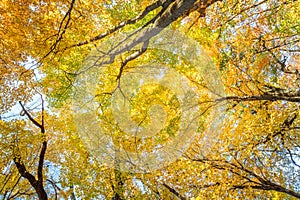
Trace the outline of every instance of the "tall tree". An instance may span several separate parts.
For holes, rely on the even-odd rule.
[[[299,148],[300,110],[299,19],[300,0],[243,0],[141,0],[137,1],[121,0],[116,1],[96,0],[63,0],[47,1],[30,0],[20,1],[4,0],[0,5],[0,48],[1,81],[0,126],[1,153],[0,196],[4,199],[20,198],[59,199],[171,199],[175,197],[181,199],[230,199],[234,198],[287,199],[300,198],[299,182],[300,168]],[[189,108],[198,111],[198,127],[192,143],[183,155],[168,165],[143,172],[135,170],[122,171],[124,155],[118,150],[124,148],[126,153],[150,151],[175,137],[183,119],[177,94],[165,85],[150,84],[140,89],[138,94],[132,93],[130,112],[115,116],[111,98],[118,91],[123,98],[124,82],[130,80],[130,71],[142,65],[152,66],[149,72],[157,73],[153,66],[161,63],[186,77],[189,83],[200,96],[196,96]],[[183,55],[195,53],[194,48],[184,49],[189,40],[179,41],[175,49],[152,48],[156,37],[167,29],[177,31],[201,45],[217,67],[217,71],[203,71],[205,75],[197,73],[192,58],[186,59]],[[96,78],[97,94],[91,98],[98,108],[96,118],[87,112],[71,113],[74,96],[81,97],[77,91],[89,91],[89,87],[78,89],[84,82],[78,82],[85,72],[92,73],[100,68],[102,72]],[[86,129],[91,136],[96,130],[87,125],[91,122],[107,132],[116,148],[110,156],[113,166],[91,153],[92,146],[103,138],[93,138],[87,143],[80,130]],[[134,135],[128,136],[119,126],[122,121],[115,121],[118,117],[122,120],[126,114],[141,127],[153,124],[166,126],[155,136],[147,139]],[[211,151],[202,152],[209,145],[204,143],[205,134],[218,114],[221,119],[215,128],[217,135],[209,146]],[[217,89],[218,82],[207,75],[212,74],[221,76],[225,92]],[[165,110],[150,116],[154,104],[158,104]],[[162,40],[169,43],[173,36],[169,35]],[[122,107],[123,100],[115,99],[118,106]],[[21,116],[12,115],[17,109]],[[172,80],[176,84],[179,79],[174,76]],[[204,61],[209,63],[209,59],[202,57]],[[79,122],[84,116],[86,121]]]

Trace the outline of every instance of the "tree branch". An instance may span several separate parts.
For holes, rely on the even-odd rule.
[[[44,129],[42,125],[42,124],[39,123],[34,119],[33,118],[25,108],[23,104],[22,105],[21,101],[19,101],[20,106],[21,104],[22,110],[32,123],[42,130],[43,129]]]
[[[53,36],[57,35],[57,37],[56,41],[52,44],[48,53],[41,58],[39,62],[40,62],[47,57],[56,49],[63,37],[67,29],[71,19],[71,15],[75,2],[75,0],[72,0],[72,1],[68,10],[61,21],[58,29],[58,33]],[[66,20],[66,22],[63,28],[63,25]]]
[[[172,188],[168,185],[164,183],[163,182],[163,186],[167,188],[170,192],[180,199],[182,200],[186,200],[186,198],[179,194],[176,190]]]
[[[235,189],[244,189],[250,187],[254,189],[267,190],[271,190],[283,193],[290,195],[294,197],[300,198],[300,193],[298,193],[289,189],[285,188],[282,186],[272,182],[269,180],[258,175],[252,171],[248,169],[247,169],[240,163],[237,165],[228,161],[224,160],[210,160],[206,158],[200,159],[194,159],[192,158],[193,161],[196,161],[204,163],[210,163],[211,166],[216,169],[223,170],[228,170],[234,174],[242,178],[248,180],[246,181],[250,183],[253,185],[236,185],[232,186],[234,190]],[[249,177],[243,175],[236,170],[239,170],[244,173],[248,174]],[[250,176],[254,177],[257,181],[251,179]]]
[[[16,166],[18,170],[22,177],[26,178],[34,188],[36,191],[40,200],[46,200],[48,199],[43,184],[43,167],[45,155],[47,148],[47,142],[45,138],[44,139],[39,157],[39,160],[37,172],[37,179],[30,173],[27,170],[25,166],[21,161],[21,157],[19,154],[15,155],[13,159]],[[42,97],[41,96],[42,102],[42,122],[40,123],[35,120],[25,108],[23,104],[19,100],[19,104],[20,104],[22,108],[22,112],[28,117],[30,121],[40,129],[43,136],[44,137],[45,137],[44,116],[44,101]]]
[[[67,47],[64,49],[62,50],[70,49],[70,48],[82,46],[102,39],[116,32],[127,25],[134,24],[143,19],[152,11],[162,6],[163,7],[169,6],[171,4],[172,0],[163,0],[165,1],[160,0],[148,6],[136,17],[125,21],[120,23],[116,26],[106,32],[107,33],[100,34],[83,42],[80,42]]]
[[[267,93],[260,95],[242,96],[229,96],[220,98],[215,100],[216,101],[225,101],[225,100],[241,102],[246,101],[260,101],[264,100],[269,101],[283,101],[296,102],[300,102],[300,96],[299,92],[295,92],[297,93],[285,93],[271,94]]]

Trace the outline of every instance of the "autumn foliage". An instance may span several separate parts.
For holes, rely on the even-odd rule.
[[[2,0],[0,4],[0,150],[0,198],[6,199],[198,199],[300,199],[300,30],[300,0],[115,0]],[[123,170],[121,148],[126,153],[139,152],[151,152],[177,137],[183,122],[183,111],[178,94],[165,85],[151,84],[141,88],[138,93],[127,91],[123,83],[130,82],[131,74],[139,65],[156,66],[162,64],[187,79],[183,79],[196,95],[186,96],[185,102],[191,101],[184,109],[196,112],[197,126],[189,143],[176,146],[174,151],[182,151],[179,157],[163,166],[142,171],[132,164],[132,169]],[[167,30],[190,39],[202,48],[202,56],[192,48],[185,49],[189,41],[174,41],[176,48],[171,49],[153,48],[154,41],[170,42],[167,37],[160,41],[158,37]],[[105,137],[111,136],[110,144],[116,147],[107,157],[111,158],[110,165],[92,145],[102,141],[102,137],[93,138],[88,142],[82,134],[84,130],[89,137],[97,132],[95,127],[105,133]],[[125,129],[119,128],[126,116],[140,127],[162,125],[163,129],[157,129],[153,137],[126,134]],[[89,92],[92,87],[96,87],[94,96],[89,96],[97,113],[93,117],[81,101],[85,97],[82,92]],[[131,104],[129,113],[114,115],[115,107],[123,107],[123,98]],[[102,69],[89,86],[83,81],[92,81],[83,74]],[[198,58],[202,63],[208,63],[200,74],[197,70]],[[81,113],[74,109],[74,101],[84,108]],[[175,77],[167,79],[177,85],[183,80]],[[155,104],[159,104],[161,110],[153,114]],[[121,100],[112,98],[118,93]],[[148,128],[149,135],[155,130]],[[204,135],[211,132],[214,136]]]

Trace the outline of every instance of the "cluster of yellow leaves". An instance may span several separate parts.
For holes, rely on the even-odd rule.
[[[173,194],[162,185],[167,184],[183,195],[197,199],[205,199],[260,198],[264,195],[275,199],[286,198],[286,195],[272,191],[253,190],[245,180],[259,182],[257,178],[248,173],[244,168],[266,179],[291,189],[297,190],[295,185],[299,184],[297,170],[291,164],[286,150],[292,150],[299,141],[298,129],[290,129],[284,127],[285,121],[295,115],[300,116],[298,103],[260,101],[254,102],[234,102],[228,104],[228,108],[218,141],[206,157],[209,161],[192,161],[187,158],[181,158],[167,167],[147,174],[137,174],[123,173],[120,177],[111,169],[91,155],[74,125],[74,117],[67,112],[71,110],[69,99],[71,86],[84,59],[98,42],[70,49],[68,47],[83,42],[103,33],[126,19],[134,17],[153,1],[106,1],[102,0],[94,1],[79,0],[74,2],[73,9],[69,10],[71,1],[64,0],[46,1],[29,0],[19,1],[3,0],[0,5],[0,66],[0,91],[1,95],[0,112],[6,112],[19,100],[28,101],[36,89],[41,87],[52,103],[58,99],[62,100],[59,105],[63,108],[50,110],[54,115],[45,115],[48,146],[45,165],[46,176],[58,182],[63,189],[61,197],[71,196],[73,185],[76,193],[83,199],[97,198],[100,194],[107,198],[112,198],[119,178],[123,179],[124,196],[130,198],[172,198]],[[227,95],[261,95],[265,84],[295,91],[299,86],[296,74],[290,75],[282,73],[274,56],[280,59],[285,55],[289,56],[289,71],[299,70],[299,54],[281,53],[298,48],[297,37],[299,33],[299,1],[292,2],[287,0],[280,4],[272,0],[261,1],[263,6],[255,6],[257,1],[248,0],[241,2],[231,0],[215,3],[207,10],[205,18],[200,18],[196,12],[172,24],[172,29],[178,29],[200,43],[213,58],[221,72]],[[18,181],[20,192],[27,191],[28,183],[20,178],[17,169],[12,163],[12,158],[19,152],[30,172],[36,168],[36,156],[39,151],[39,145],[43,139],[36,128],[26,120],[17,120],[9,122],[0,121],[1,145],[0,182],[5,183],[2,191],[10,191]],[[178,130],[180,121],[177,100],[169,90],[161,86],[149,85],[132,98],[133,102],[130,117],[135,122],[145,126],[151,123],[150,108],[153,103],[161,104],[167,114],[165,126],[155,139],[147,139],[138,141],[139,149],[150,151],[162,141],[168,140],[172,134]],[[125,133],[121,129],[117,128],[108,95],[117,87],[117,78],[122,58],[106,67],[100,78],[97,101],[102,103],[99,109],[99,118],[103,121],[99,125],[104,132],[114,135],[114,142],[128,151],[135,151],[136,137],[124,137]],[[128,74],[133,67],[152,62],[167,62],[169,66],[188,78],[201,96],[199,102],[212,101],[211,95],[205,89],[205,77],[200,77],[189,61],[169,53],[162,54],[154,50],[129,63],[123,72]],[[41,62],[41,72],[47,75],[40,84],[33,81],[36,66],[25,64],[30,59]],[[204,136],[200,135],[187,153],[191,158],[198,158],[204,144],[198,143]],[[209,111],[200,120],[199,133],[207,128],[215,116],[209,116]],[[140,26],[144,20],[123,30],[131,30]],[[199,112],[203,111],[212,104],[201,104]],[[248,186],[240,190],[231,188],[242,185]],[[293,124],[300,124],[299,117],[294,120]],[[272,47],[282,46],[281,50]],[[267,49],[272,49],[273,55]],[[123,57],[130,54],[126,52]],[[245,168],[235,167],[241,165]]]

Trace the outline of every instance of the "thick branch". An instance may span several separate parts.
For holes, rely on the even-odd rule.
[[[172,4],[170,8],[165,11],[154,23],[153,27],[148,28],[142,32],[134,39],[125,45],[122,46],[114,51],[110,54],[112,59],[110,60],[114,60],[114,57],[123,53],[133,48],[141,43],[148,41],[153,37],[157,35],[165,28],[180,17],[181,16],[188,10],[192,7],[196,0],[178,0],[173,4]]]
[[[25,166],[20,160],[20,156],[15,156],[13,159],[16,166],[21,176],[27,179],[32,186],[35,190],[37,193],[40,200],[48,200],[47,195],[44,189],[42,182],[41,182],[35,178],[32,174],[28,172]]]
[[[172,2],[174,3],[172,4],[169,3],[173,1],[166,1],[162,4],[163,10],[155,17],[150,20],[151,24],[147,23],[147,25],[153,24],[147,28],[144,27],[133,33],[121,42],[120,42],[109,50],[110,51],[105,52],[103,56],[98,59],[93,65],[78,73],[81,73],[95,66],[100,66],[113,63],[115,60],[116,56],[126,52],[141,44],[146,45],[151,38],[159,34],[162,30],[182,16],[194,7],[196,0],[177,0]],[[204,1],[201,8],[206,8],[213,3],[218,0],[211,0],[209,1]],[[99,60],[107,55],[109,56],[109,60],[104,61],[98,63]],[[142,47],[142,52],[137,54],[137,56],[131,55],[135,58],[142,54],[141,53],[145,51],[146,47]],[[128,61],[132,60],[129,55]],[[132,36],[136,36],[133,38],[132,40]],[[109,35],[108,33],[105,37]],[[202,11],[205,12],[205,10]]]
[[[42,144],[42,147],[39,158],[38,171],[37,170],[38,174],[38,181],[42,183],[43,181],[43,167],[45,155],[47,147],[47,143],[45,140]]]
[[[160,6],[164,6],[163,7],[167,5],[168,6],[172,1],[173,0],[168,0],[162,1],[160,0],[148,6],[136,17],[125,21],[120,23],[116,26],[106,32],[107,33],[100,34],[86,41],[75,44],[65,48],[66,49],[67,49],[78,46],[82,46],[90,43],[91,42],[97,41],[102,39],[116,32],[127,25],[134,24],[143,19],[152,11],[160,7]]]
[[[37,184],[37,181],[33,175],[27,171],[25,166],[22,162],[21,164],[20,158],[16,156],[15,158],[14,156],[14,161],[17,168],[21,176],[27,179],[34,188],[36,188]]]
[[[103,34],[101,34],[86,41],[77,43],[66,48],[67,49],[74,47],[88,44],[92,42],[100,40],[114,33],[122,28],[127,25],[136,23],[145,17],[149,13],[159,7],[163,7],[163,13],[160,13],[152,19],[157,19],[153,22],[149,21],[154,25],[144,31],[134,40],[122,48],[112,53],[112,58],[114,55],[118,55],[124,52],[129,49],[131,49],[137,45],[146,41],[155,36],[162,31],[162,30],[180,17],[185,15],[196,9],[200,9],[201,15],[205,17],[205,9],[212,4],[221,0],[209,0],[201,1],[200,6],[197,0],[165,0],[163,1],[158,1],[145,8],[145,9],[140,15],[135,18],[131,19],[121,23]],[[149,25],[149,23],[146,24]]]
[[[266,93],[266,94],[259,95],[245,96],[229,96],[220,98],[215,101],[227,101],[225,100],[241,102],[244,101],[259,101],[263,100],[270,101],[283,101],[296,102],[300,102],[300,94],[296,93],[292,93],[276,94],[270,94]]]
[[[44,140],[42,144],[42,147],[39,158],[38,171],[38,181],[42,183],[41,184],[43,183],[43,167],[45,155],[47,148],[47,143],[45,139],[45,138],[44,139]],[[44,135],[42,136],[45,137],[45,133],[44,122],[44,101],[42,97],[42,116],[41,129],[41,133]]]

